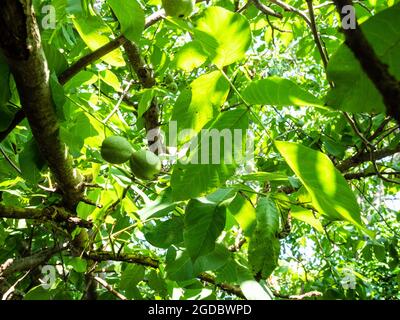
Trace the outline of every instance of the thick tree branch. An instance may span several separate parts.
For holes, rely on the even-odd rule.
[[[367,172],[363,171],[361,172],[351,173],[347,173],[343,176],[348,180],[356,180],[368,177],[386,175],[384,176],[389,176],[393,175],[396,176],[400,176],[400,172],[396,171],[397,172]]]
[[[0,265],[0,278],[5,278],[17,272],[24,271],[34,268],[44,263],[50,259],[53,255],[61,251],[66,249],[66,247],[62,247],[56,248],[45,249],[30,256],[17,259],[9,259]]]
[[[19,219],[30,219],[44,222],[47,221],[52,221],[58,223],[66,223],[72,225],[90,229],[93,225],[92,222],[81,219],[68,213],[64,208],[56,207],[50,207],[42,209],[25,208],[25,209],[13,207],[7,207],[0,204],[0,218]]]
[[[361,30],[360,27],[356,21],[356,29],[346,28],[342,29],[345,36],[345,42],[359,62],[362,68],[369,78],[374,84],[377,89],[381,94],[387,110],[387,114],[393,117],[400,125],[400,81],[395,78],[389,71],[389,67],[379,59],[374,50]],[[352,6],[353,2],[350,0],[334,0],[337,10],[343,20],[346,16],[346,10],[342,10],[344,6]]]
[[[109,42],[96,50],[85,56],[81,58],[73,64],[60,75],[58,80],[62,85],[69,81],[70,79],[86,67],[92,63],[108,54],[122,45],[128,40],[122,35]],[[163,18],[164,10],[161,10],[154,13],[147,18],[145,24],[145,29],[151,26]]]
[[[148,267],[155,268],[155,269],[159,267],[159,261],[150,257],[137,254],[121,254],[115,255],[111,252],[103,251],[92,251],[88,253],[84,253],[84,257],[91,260],[99,262],[104,261],[118,261],[139,264]]]
[[[399,145],[395,148],[386,148],[372,152],[373,153],[369,152],[358,153],[352,157],[349,158],[345,160],[338,165],[336,166],[339,171],[344,172],[363,163],[371,160],[371,158],[375,160],[376,161],[395,154],[400,152],[400,145]]]
[[[53,255],[66,249],[66,246],[45,249],[30,256],[17,259],[7,259],[4,263],[0,265],[0,294],[2,295],[9,287],[8,283],[7,278],[18,272],[29,270],[31,270],[47,262]]]
[[[60,84],[63,85],[87,66],[92,63],[118,48],[126,41],[126,37],[120,36],[94,51],[80,59],[59,75],[58,79]]]
[[[70,209],[74,209],[82,197],[83,189],[80,178],[72,166],[72,162],[67,153],[64,144],[60,141],[59,126],[53,103],[49,81],[49,70],[41,44],[40,32],[36,22],[31,0],[18,1],[10,0],[4,0],[0,9],[0,26],[2,31],[0,35],[0,46],[7,60],[15,80],[23,109],[28,119],[33,134],[43,156],[47,161],[50,169],[54,175],[59,187],[62,192],[65,205]]]
[[[202,273],[197,277],[202,281],[211,284],[226,292],[237,296],[243,299],[246,299],[240,287],[235,285],[224,283],[218,283],[214,277],[206,273]]]
[[[154,77],[153,72],[146,64],[140,53],[140,50],[138,46],[132,42],[126,41],[123,46],[125,50],[128,57],[129,61],[139,80],[143,87],[144,88],[151,88],[155,86],[156,82]],[[148,135],[148,139],[149,149],[157,154],[163,149],[162,142],[162,138],[160,133],[159,122],[159,109],[155,96],[151,102],[149,109],[143,114],[143,116],[145,123],[145,128]]]
[[[159,260],[150,257],[137,254],[121,254],[115,255],[111,252],[103,251],[91,251],[93,252],[84,253],[83,257],[88,259],[99,262],[104,261],[120,261],[142,265],[146,267],[156,268],[155,269],[159,268],[160,262]],[[206,273],[201,273],[197,278],[204,282],[211,284],[228,293],[233,294],[241,298],[245,299],[245,297],[239,286],[229,284],[225,283],[219,283],[213,276]]]

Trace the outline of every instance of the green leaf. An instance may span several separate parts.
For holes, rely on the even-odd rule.
[[[54,72],[50,78],[50,86],[52,94],[52,98],[54,103],[57,115],[60,120],[65,121],[66,119],[64,114],[63,107],[66,103],[66,99],[65,95],[64,88],[58,81],[58,79]]]
[[[50,71],[56,73],[56,75],[59,75],[68,68],[68,63],[64,54],[63,54],[54,46],[47,43],[43,43],[42,45],[45,53]]]
[[[121,31],[124,36],[131,41],[138,43],[140,40],[145,24],[145,17],[144,12],[139,3],[135,0],[106,0],[111,7],[118,19],[121,25]]]
[[[71,89],[78,88],[82,86],[88,86],[98,81],[98,76],[93,73],[92,72],[83,70],[76,75],[70,79],[64,87],[66,91],[70,91]]]
[[[136,213],[140,216],[142,221],[146,221],[148,219],[153,218],[157,218],[162,217],[173,211],[177,203],[172,200],[172,193],[170,187],[162,193],[160,195],[157,199],[150,203],[145,206]]]
[[[386,261],[386,251],[384,245],[380,244],[376,244],[378,245],[373,245],[374,254],[378,261],[385,263]]]
[[[193,264],[191,258],[187,252],[188,251],[179,250],[172,246],[168,250],[166,257],[166,265],[165,269],[168,279],[176,281],[183,281],[191,279],[194,277],[193,268]]]
[[[73,23],[75,27],[82,39],[92,51],[94,51],[99,48],[110,42],[109,38],[110,39],[112,35],[112,31],[103,21],[100,17],[96,16],[84,16],[78,15],[73,19]],[[101,58],[104,62],[116,67],[120,67],[125,66],[125,62],[120,49],[119,48],[106,55]]]
[[[270,78],[250,82],[243,92],[243,96],[249,104],[269,105],[280,106],[312,106],[319,107],[323,106],[323,102],[318,99],[295,83],[287,79],[275,77],[268,77]]]
[[[175,55],[173,62],[177,68],[179,68],[187,72],[190,72],[199,67],[207,60],[207,56],[204,52],[200,42],[198,41],[193,41],[188,43],[181,47]]]
[[[210,253],[206,255],[198,257],[195,262],[194,265],[195,274],[199,274],[206,271],[215,271],[221,268],[227,263],[230,256],[230,252],[226,247],[221,244],[217,243],[214,250]]]
[[[291,217],[308,224],[315,228],[318,232],[323,233],[324,233],[323,227],[321,223],[314,215],[312,211],[298,206],[291,206],[290,211],[290,213]]]
[[[145,112],[150,108],[152,100],[153,100],[154,96],[154,89],[152,88],[150,89],[145,89],[142,91],[142,95],[139,103],[138,110],[138,116],[139,118],[142,117]]]
[[[79,273],[83,273],[86,272],[87,266],[87,261],[79,257],[74,257],[69,259],[68,258],[67,264],[73,267],[74,270]]]
[[[236,189],[232,188],[221,188],[206,196],[207,200],[216,204],[220,206],[225,206],[225,207],[229,206],[231,202],[232,202],[236,195]]]
[[[256,181],[263,182],[270,181],[287,182],[289,181],[289,177],[283,174],[273,172],[257,172],[255,173],[248,174],[240,176],[242,177],[240,178],[245,181]]]
[[[256,195],[245,196],[239,192],[228,208],[228,212],[232,214],[237,222],[240,226],[243,232],[246,237],[250,237],[253,233],[256,223],[256,211],[251,201],[256,202]]]
[[[327,71],[329,80],[335,82],[335,87],[331,89],[327,97],[327,105],[336,109],[355,113],[358,112],[367,112],[371,113],[384,112],[385,108],[382,97],[371,81],[363,70],[360,64],[346,44],[342,44],[339,48],[332,56],[329,63]],[[400,54],[400,4],[395,5],[378,13],[360,25],[361,30],[374,50],[379,60],[389,66],[389,72],[400,81],[400,64],[398,63]]]
[[[22,151],[19,155],[19,163],[23,178],[32,184],[36,184],[40,180],[41,176],[40,172],[44,168],[45,162],[41,155],[36,142],[34,139],[33,139],[26,143]]]
[[[52,296],[50,291],[46,289],[44,289],[42,285],[37,285],[39,286],[34,287],[24,296],[24,300],[51,300],[51,296]]]
[[[231,64],[244,58],[245,54],[251,43],[251,30],[248,20],[240,14],[232,12],[221,7],[213,6],[204,10],[203,15],[197,22],[194,32],[196,39],[201,42],[204,50],[208,55],[211,61],[220,68]]]
[[[226,208],[215,203],[210,202],[206,199],[194,199],[189,202],[186,208],[184,224],[184,240],[185,246],[189,255],[194,262],[199,256],[205,255],[211,252],[215,249],[215,244],[216,240],[223,230],[225,225],[226,213]]]
[[[143,266],[139,265],[128,265],[126,269],[122,272],[121,278],[120,287],[123,290],[127,290],[131,288],[136,286],[139,282],[143,280],[145,274],[145,270]]]
[[[223,184],[233,175],[238,164],[244,161],[244,149],[248,124],[247,110],[243,109],[239,109],[221,113],[215,120],[209,122],[198,136],[192,142],[192,150],[187,158],[179,159],[179,162],[175,165],[171,180],[173,196],[174,200],[184,200],[196,197],[213,192]],[[239,131],[242,135],[240,140],[236,135]],[[210,140],[211,135],[216,138]]]
[[[190,85],[190,90],[183,91],[179,97],[175,105],[172,116],[171,121],[176,121],[177,131],[179,134],[179,144],[185,143],[200,131],[206,123],[213,119],[218,115],[220,107],[222,106],[226,99],[229,91],[229,84],[219,70],[203,75],[194,80]],[[186,129],[193,129],[185,135],[182,131]]]
[[[279,230],[279,212],[274,201],[267,197],[260,198],[256,208],[257,222],[254,232],[250,239],[248,251],[248,261],[251,266],[253,274],[256,278],[267,279],[278,265],[278,260],[280,252],[280,243],[276,236]]]
[[[350,188],[342,175],[334,166],[331,161],[325,154],[296,143],[288,142],[276,141],[275,144],[278,150],[285,159],[290,168],[293,170],[309,193],[312,199],[312,204],[317,210],[333,220],[344,220],[349,222],[371,235],[362,224],[360,214],[360,209],[354,194]]]
[[[119,92],[122,91],[121,88],[121,84],[117,76],[112,71],[107,69],[107,70],[102,71],[98,74],[100,74],[100,78],[108,85],[112,87],[115,91]]]
[[[148,229],[150,230],[144,232],[146,240],[154,246],[167,249],[173,244],[178,244],[183,242],[183,234],[182,232],[184,227],[184,223],[181,217],[174,217],[168,220],[156,223],[156,226]]]

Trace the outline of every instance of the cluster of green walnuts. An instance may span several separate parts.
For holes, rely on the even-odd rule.
[[[143,150],[135,151],[130,143],[126,138],[119,136],[108,136],[103,142],[101,148],[101,154],[104,160],[112,164],[121,164],[129,161],[131,170],[135,177],[144,180],[153,180],[157,174],[161,172],[161,159],[155,154],[148,150]]]

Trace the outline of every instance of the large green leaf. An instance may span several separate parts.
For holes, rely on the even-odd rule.
[[[318,107],[323,106],[323,102],[318,99],[295,83],[287,79],[275,77],[271,77],[266,79],[258,80],[250,82],[243,92],[243,96],[249,104],[255,104],[264,105],[285,106],[316,106]]]
[[[122,273],[120,283],[120,289],[125,290],[124,294],[127,298],[132,299],[141,299],[140,293],[137,287],[138,283],[144,279],[145,275],[145,268],[140,265],[128,265],[126,269]]]
[[[142,221],[148,220],[146,219],[163,217],[174,210],[176,203],[172,199],[172,193],[170,188],[168,188],[160,194],[158,198],[153,201],[145,206],[141,209],[137,211],[138,216],[140,217]]]
[[[147,229],[144,233],[147,241],[154,246],[161,248],[167,248],[174,244],[178,245],[179,243],[183,242],[183,233],[182,233],[184,225],[183,219],[179,217],[174,217],[168,220],[156,223],[156,225]]]
[[[40,180],[41,176],[40,172],[43,168],[45,166],[45,162],[38,148],[36,141],[32,139],[26,143],[23,150],[19,155],[19,163],[22,175],[26,180],[32,184],[36,184]]]
[[[226,207],[210,201],[204,198],[200,198],[191,200],[186,207],[184,225],[184,240],[185,246],[189,255],[194,262],[199,256],[205,255],[211,252],[215,249],[215,244],[216,240],[223,230],[225,225],[226,213]]]
[[[207,60],[207,56],[204,52],[200,42],[198,41],[192,41],[182,46],[176,54],[174,58],[174,62],[175,66],[187,72],[191,72],[194,69],[200,66]]]
[[[121,25],[121,31],[125,36],[128,39],[134,42],[139,42],[142,33],[144,29],[145,22],[145,18],[144,13],[139,3],[135,0],[106,0],[111,7],[118,19]]]
[[[228,207],[228,212],[232,214],[237,222],[240,226],[243,232],[246,237],[250,237],[254,230],[256,223],[256,212],[255,208],[252,203],[256,201],[256,194],[249,195],[245,195],[241,193],[238,193],[235,198],[232,202]]]
[[[184,200],[197,197],[212,192],[222,185],[234,174],[238,163],[244,160],[242,158],[246,135],[246,131],[248,124],[247,110],[243,109],[238,109],[222,113],[214,120],[209,122],[197,137],[197,141],[192,141],[194,146],[187,159],[182,159],[174,166],[174,170],[171,179],[172,192],[174,200]],[[235,131],[237,136],[238,131],[242,133],[241,139],[235,137]],[[216,138],[210,140],[210,134],[214,134]],[[187,164],[181,161],[186,160]]]
[[[78,15],[73,20],[74,25],[82,39],[91,50],[95,50],[103,46],[109,42],[112,35],[112,31],[108,25],[104,23],[100,17],[96,16],[89,16],[89,17]],[[101,58],[102,60],[111,65],[116,67],[120,67],[125,66],[125,62],[120,49],[116,49]]]
[[[227,263],[230,256],[230,252],[226,247],[221,244],[217,243],[214,250],[210,253],[206,255],[198,257],[194,264],[194,273],[199,274],[205,271],[215,271],[223,267]]]
[[[214,6],[206,9],[203,16],[197,20],[196,27],[194,31],[196,39],[200,41],[205,51],[208,55],[210,60],[219,67],[222,67],[231,64],[244,58],[245,54],[251,43],[251,30],[248,20],[238,13],[234,13],[221,7]]]
[[[257,218],[257,223],[253,234],[250,239],[248,251],[248,260],[254,275],[258,278],[267,279],[278,265],[278,260],[280,252],[280,243],[277,234],[279,230],[279,212],[273,200],[267,197],[263,197],[259,199],[256,210]]]
[[[320,152],[293,142],[288,142],[276,141],[275,144],[278,150],[282,155],[290,167],[298,177],[311,196],[312,203],[317,210],[333,220],[345,220],[366,231],[362,224],[360,214],[360,209],[354,194],[350,188],[342,175],[334,166],[328,156]]]
[[[320,221],[314,215],[312,211],[298,206],[291,206],[290,211],[291,217],[298,220],[306,223],[310,225],[315,228],[318,232],[323,233],[324,231],[323,227]]]
[[[340,48],[334,53],[330,60],[327,70],[329,79],[335,83],[335,87],[333,87],[327,97],[327,105],[334,108],[350,112],[369,112],[373,113],[386,111],[382,97],[366,74],[364,72],[360,64],[346,44],[342,44]],[[380,60],[389,66],[389,72],[400,80],[400,62],[398,57],[400,56],[400,4],[397,4],[392,7],[380,12],[363,23],[360,27]]]
[[[198,133],[199,131],[205,124],[218,115],[219,109],[226,100],[229,90],[229,84],[219,71],[215,71],[201,76],[194,80],[190,85],[190,89],[185,90],[182,92],[175,105],[172,116],[171,121],[176,121],[177,133],[179,133],[179,143],[184,143]],[[185,129],[192,129],[185,134],[183,133]]]
[[[165,269],[166,273],[168,279],[178,281],[182,281],[192,279],[195,275],[194,276],[193,265],[192,261],[187,251],[177,249],[172,245],[168,250],[166,257],[166,265]]]

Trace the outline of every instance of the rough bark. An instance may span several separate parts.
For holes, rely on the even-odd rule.
[[[143,88],[151,88],[155,86],[156,82],[154,77],[153,72],[146,64],[140,53],[139,47],[135,44],[127,40],[123,45],[127,55],[130,63],[138,78]],[[145,127],[147,134],[149,149],[157,154],[163,151],[164,149],[162,142],[162,137],[160,132],[159,123],[159,108],[155,97],[152,99],[149,109],[143,114],[143,118],[145,123]]]
[[[50,207],[42,209],[26,208],[7,207],[0,204],[0,218],[17,219],[29,219],[43,222],[50,221],[57,223],[65,223],[72,226],[79,226],[85,228],[92,228],[93,225],[92,222],[81,219],[73,215],[63,208],[59,207]]]

